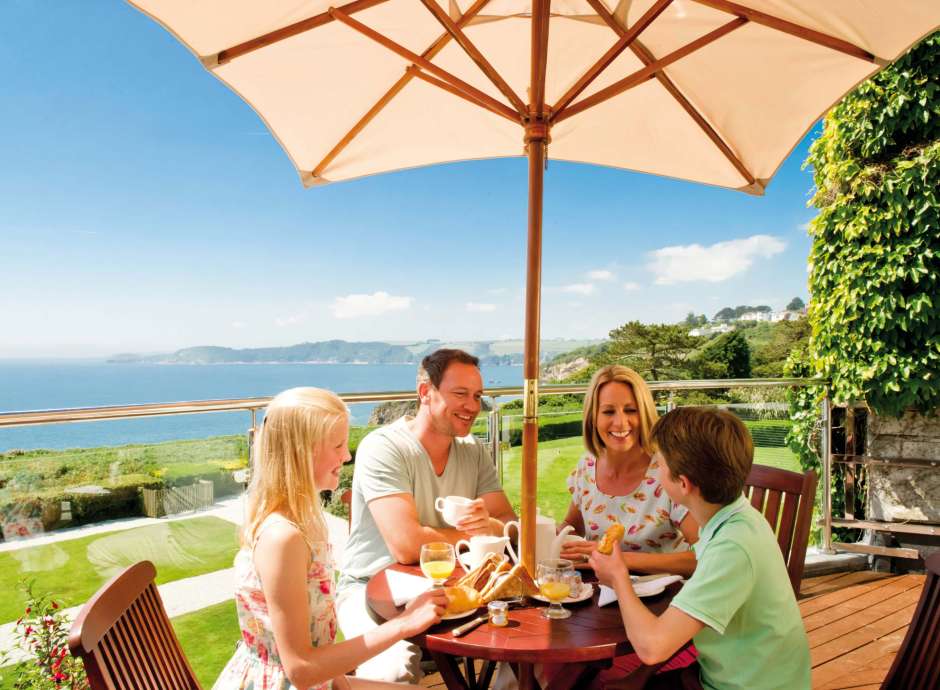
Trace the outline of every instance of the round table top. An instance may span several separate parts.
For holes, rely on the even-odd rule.
[[[509,626],[497,627],[484,623],[465,635],[455,638],[449,631],[471,620],[474,616],[442,622],[411,640],[427,649],[452,655],[524,663],[542,663],[546,661],[561,663],[587,662],[610,658],[632,652],[632,648],[627,638],[618,606],[611,604],[604,607],[597,607],[599,589],[596,585],[592,599],[564,606],[573,613],[569,619],[547,620],[539,610],[547,605],[527,598],[524,607],[509,610]],[[394,617],[404,609],[393,604],[384,569],[371,578],[366,589],[367,603],[375,614],[385,621]],[[666,588],[664,593],[643,600],[654,613],[662,613],[681,586],[676,583]],[[420,576],[422,571],[416,566],[394,564],[387,568]],[[485,609],[480,609],[477,615],[485,614]]]

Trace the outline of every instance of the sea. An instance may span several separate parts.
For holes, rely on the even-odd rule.
[[[0,360],[0,412],[43,410],[114,405],[272,396],[285,389],[298,386],[317,386],[341,393],[415,390],[416,365],[402,365],[281,363],[192,365],[133,363],[109,363],[103,360]],[[250,415],[246,410],[92,422],[52,424],[0,429],[0,452],[12,450],[81,448],[146,443],[245,433],[250,425]],[[481,367],[486,387],[520,386],[522,382],[522,368],[517,366]],[[359,404],[351,406],[352,424],[366,424],[375,404]]]

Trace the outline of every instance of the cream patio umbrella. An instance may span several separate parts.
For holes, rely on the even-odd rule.
[[[306,187],[384,172],[450,161],[526,155],[529,161],[529,207],[525,331],[521,558],[532,572],[534,557],[543,171],[548,158],[623,168],[761,194],[778,167],[816,120],[851,88],[893,60],[940,24],[940,1],[929,0],[697,0],[358,0],[333,6],[325,0],[129,0],[182,41],[208,69],[253,107],[288,154]]]

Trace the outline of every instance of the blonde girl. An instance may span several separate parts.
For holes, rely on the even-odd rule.
[[[341,465],[350,459],[348,448],[349,417],[347,408],[335,394],[318,388],[294,388],[277,395],[268,407],[260,432],[256,435],[252,476],[241,548],[235,559],[237,611],[243,638],[212,690],[281,690],[385,688],[393,685],[347,677],[344,673],[401,640],[413,636],[440,620],[447,599],[440,590],[420,596],[399,616],[361,636],[335,644],[334,582],[335,574],[325,521],[321,512],[319,491],[337,489]]]

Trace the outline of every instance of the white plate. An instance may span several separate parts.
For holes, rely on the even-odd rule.
[[[594,592],[593,584],[588,583],[582,585],[582,590],[578,597],[567,597],[560,602],[563,604],[568,604],[581,602],[591,598]],[[547,603],[551,603],[548,599],[540,594],[536,594],[531,597],[535,599]]]
[[[641,583],[637,583],[640,585],[633,588],[637,596],[641,598],[646,597],[654,596],[660,594],[665,590],[665,586],[661,585],[653,589],[644,589]]]
[[[465,618],[476,613],[480,609],[475,608],[464,612],[460,613],[446,615],[442,616],[441,620],[447,621],[451,620],[455,620]]]

